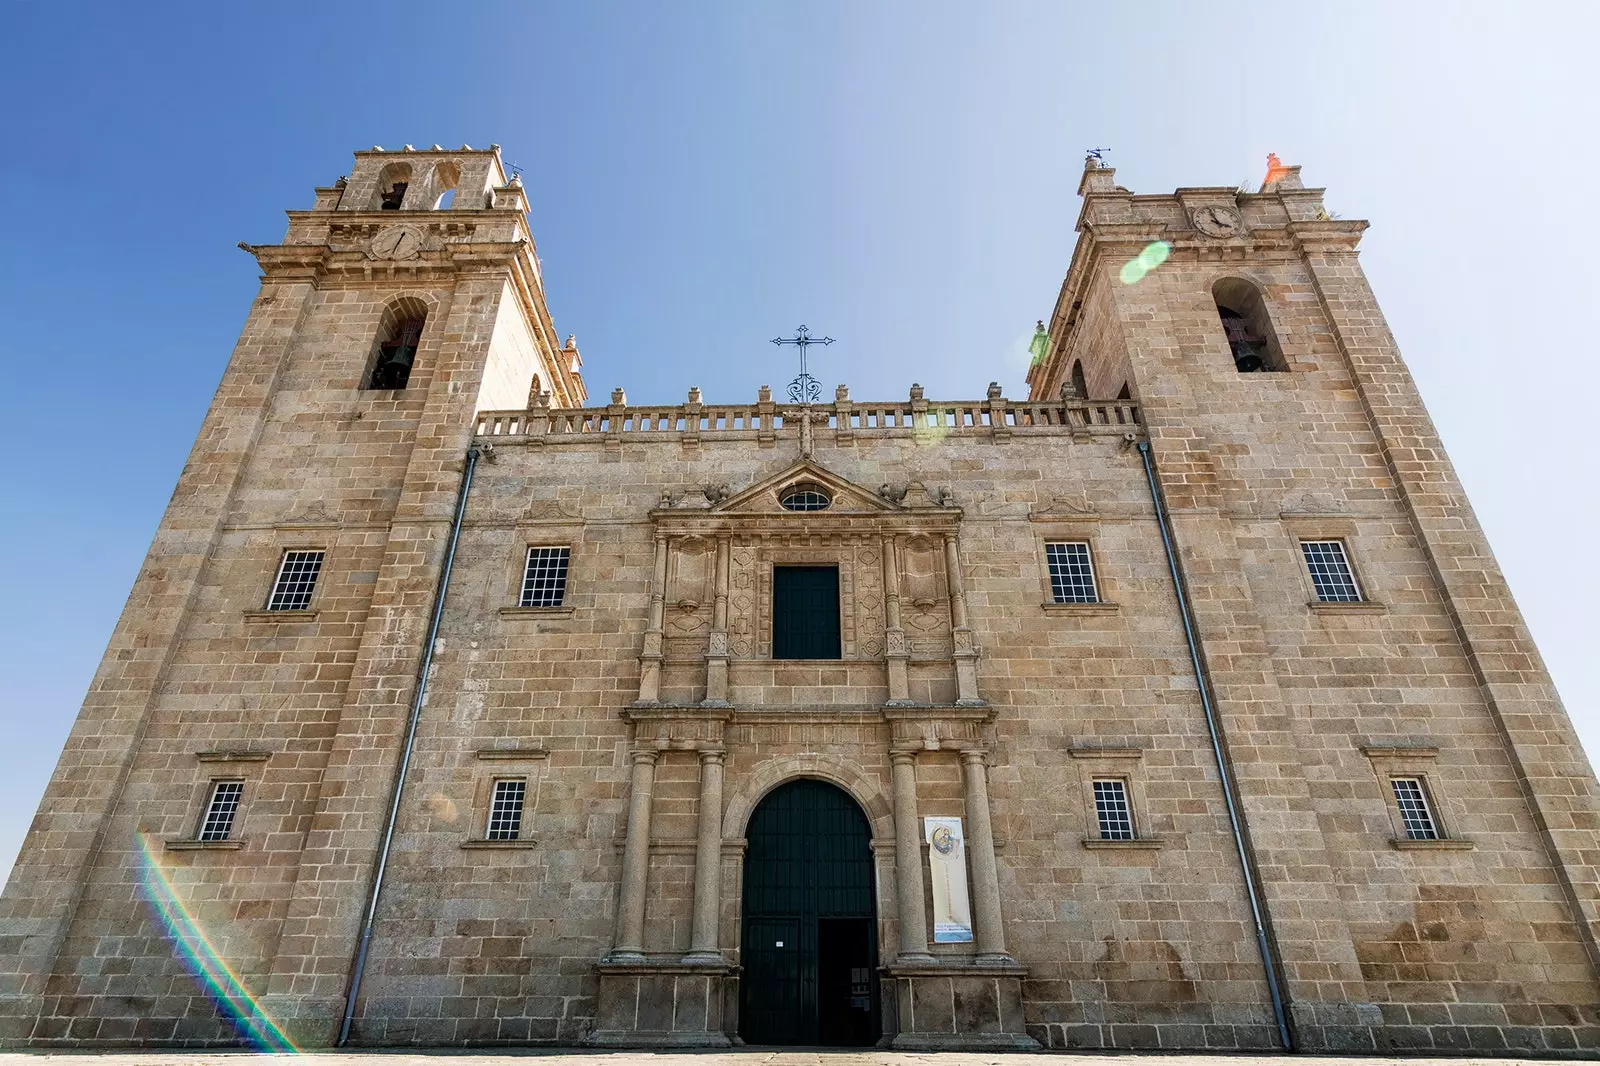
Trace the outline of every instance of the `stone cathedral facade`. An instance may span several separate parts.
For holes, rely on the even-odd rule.
[[[971,398],[811,396],[701,396],[668,406],[587,405],[577,346],[551,323],[521,186],[491,149],[357,152],[353,172],[290,216],[282,243],[246,247],[261,267],[261,289],[0,904],[0,1039],[13,1046],[550,1044],[647,1047],[785,1043],[942,1048],[1266,1048],[1591,1053],[1600,1045],[1600,837],[1595,780],[1358,265],[1363,222],[1331,219],[1295,167],[1275,167],[1259,193],[1212,186],[1135,196],[1093,160],[1083,174],[1078,240],[1022,400],[977,383]]]

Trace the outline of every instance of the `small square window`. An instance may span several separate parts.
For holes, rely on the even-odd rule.
[[[1135,835],[1126,783],[1119,779],[1101,779],[1093,781],[1093,792],[1100,837],[1104,840],[1135,840]]]
[[[243,781],[238,780],[220,780],[214,782],[209,799],[196,836],[198,840],[207,842],[226,841],[230,838],[242,796]]]
[[[563,604],[569,566],[570,548],[563,547],[529,547],[519,600],[520,607],[559,607]]]
[[[1301,547],[1319,602],[1361,602],[1363,598],[1349,562],[1344,543],[1339,540],[1301,541]]]
[[[270,611],[307,610],[310,604],[315,585],[325,554],[322,550],[291,550],[284,553],[266,608]]]
[[[1045,544],[1053,603],[1100,603],[1088,542],[1060,542]]]
[[[521,779],[502,779],[495,782],[485,837],[489,840],[515,840],[519,838],[527,783]]]
[[[1441,838],[1436,821],[1431,810],[1424,785],[1420,778],[1396,778],[1390,779],[1407,839],[1418,840],[1436,840]]]

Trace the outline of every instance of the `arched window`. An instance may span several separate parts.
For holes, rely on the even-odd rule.
[[[806,481],[786,488],[780,498],[780,505],[788,510],[799,512],[820,511],[828,508],[832,501],[829,495],[818,485]]]
[[[434,168],[433,179],[434,208],[440,210],[447,209],[452,205],[460,175],[460,166],[453,161],[440,163]]]
[[[1081,360],[1075,360],[1071,369],[1071,383],[1078,399],[1087,399],[1087,391],[1086,380],[1083,370]]]
[[[1254,284],[1238,278],[1226,278],[1216,282],[1213,287],[1213,296],[1223,331],[1237,370],[1242,373],[1287,371],[1288,366],[1271,325],[1263,298]]]
[[[426,319],[426,306],[414,297],[406,297],[397,301],[384,311],[379,327],[366,387],[375,390],[399,390],[407,387]]]
[[[380,173],[377,188],[377,203],[373,205],[381,210],[399,210],[404,202],[405,195],[411,179],[411,167],[409,163],[395,162],[386,165]]]

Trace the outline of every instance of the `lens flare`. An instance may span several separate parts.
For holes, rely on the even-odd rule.
[[[167,936],[174,942],[175,952],[197,982],[234,1024],[242,1039],[260,1051],[297,1053],[298,1049],[266,1013],[217,950],[181,899],[168,873],[163,869],[147,835],[139,834],[141,881],[146,899]]]
[[[1119,275],[1121,282],[1126,285],[1133,285],[1141,280],[1151,271],[1165,262],[1170,255],[1171,245],[1164,241],[1156,241],[1146,246],[1138,256],[1124,264]]]
[[[952,431],[952,426],[947,423],[947,419],[952,417],[941,411],[927,411],[912,427],[913,442],[917,446],[932,446],[941,443]]]

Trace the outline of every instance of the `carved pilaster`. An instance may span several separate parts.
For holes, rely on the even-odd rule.
[[[978,692],[976,668],[978,653],[968,621],[962,574],[959,557],[959,541],[953,533],[943,537],[947,583],[949,593],[953,648],[957,687],[957,704],[963,706],[981,706],[985,704]]]

